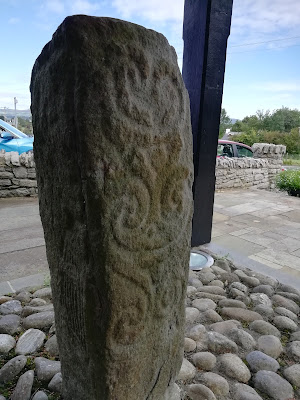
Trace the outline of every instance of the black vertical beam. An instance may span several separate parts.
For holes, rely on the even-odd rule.
[[[233,0],[185,0],[183,36],[184,42],[183,67],[183,78],[190,97],[190,101],[194,151],[194,168],[195,172],[194,189],[194,211],[192,237],[192,247],[211,242],[211,236],[215,183],[215,168],[224,79],[227,43],[230,32],[232,9]]]

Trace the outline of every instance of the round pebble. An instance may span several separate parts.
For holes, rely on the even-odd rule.
[[[199,353],[195,353],[192,358],[193,363],[197,368],[208,371],[212,370],[215,367],[217,359],[216,358],[212,353],[208,352],[197,352]]]
[[[258,338],[257,343],[258,349],[262,352],[275,359],[277,359],[283,351],[283,348],[280,340],[278,337],[271,335],[263,335]]]

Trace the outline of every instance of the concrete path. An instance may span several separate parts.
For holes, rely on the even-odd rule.
[[[45,246],[43,232],[39,215],[38,202],[37,198],[19,198],[17,199],[0,199],[0,295],[13,292],[23,287],[41,285],[49,273],[46,258]]]
[[[207,250],[219,255],[231,258],[236,263],[276,278],[285,283],[290,284],[300,289],[300,198],[291,197],[281,193],[270,192],[262,190],[228,190],[216,193],[215,202],[212,241],[209,245],[201,246],[202,250]],[[49,273],[46,259],[44,239],[38,209],[38,200],[30,198],[22,199],[0,199],[0,295],[16,291],[24,287],[41,285],[45,280],[49,280]]]
[[[300,198],[289,196],[284,193],[279,193],[260,190],[227,190],[216,193],[215,200],[212,239],[211,243],[201,247],[214,253],[231,258],[234,262],[271,276],[300,289]]]

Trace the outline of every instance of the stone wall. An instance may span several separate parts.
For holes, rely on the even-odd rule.
[[[33,153],[24,153],[20,155],[16,152],[5,152],[1,150],[0,153],[0,198],[9,197],[37,196],[37,184],[36,179],[35,164],[33,156]]]
[[[275,187],[274,180],[276,174],[280,172],[283,164],[283,157],[287,148],[283,145],[279,145],[260,143],[256,143],[252,146],[254,158],[233,158],[223,157],[217,158],[216,167],[216,189],[237,188],[241,188],[254,187],[264,189],[272,189]]]
[[[282,145],[278,145],[261,143],[255,143],[252,147],[255,158],[233,158],[223,157],[217,158],[216,165],[216,189],[257,187],[255,188],[270,189],[274,188],[274,176],[281,171],[286,147]],[[6,153],[0,150],[0,197],[12,197],[35,196],[37,193],[37,187],[35,169],[35,164],[33,154],[25,154],[20,155],[16,152],[12,152]]]

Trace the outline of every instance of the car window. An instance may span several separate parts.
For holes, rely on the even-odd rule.
[[[239,157],[253,157],[253,152],[247,148],[243,146],[239,145],[236,145],[238,156]]]
[[[234,156],[233,146],[230,144],[225,143],[227,144],[219,144],[217,150],[217,155],[220,156],[234,157]]]

